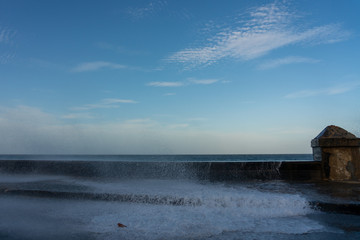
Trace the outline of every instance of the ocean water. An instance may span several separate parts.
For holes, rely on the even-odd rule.
[[[94,178],[32,172],[26,173],[13,173],[5,172],[0,170],[0,239],[146,239],[299,239],[360,239],[360,216],[353,214],[342,214],[334,212],[324,212],[312,206],[311,202],[321,199],[323,201],[335,201],[334,197],[322,193],[314,183],[293,183],[280,180],[263,181],[252,179],[241,181],[220,182],[194,178],[182,173],[176,178],[171,175],[158,177],[154,175],[142,175],[141,171],[134,177],[129,177],[112,179],[99,177]],[[217,155],[210,158],[214,161],[230,157]],[[166,162],[178,161],[179,156],[171,156]],[[80,159],[86,164],[90,164],[92,160]],[[123,228],[118,227],[118,222],[127,226]],[[73,161],[68,155],[64,161]],[[267,158],[259,155],[254,159]],[[201,155],[201,161],[205,161],[205,156]],[[357,202],[355,194],[355,199],[351,199],[352,203]],[[288,155],[287,160],[296,157]],[[349,201],[344,198],[337,201]],[[52,160],[47,157],[41,160]],[[148,164],[152,160],[145,159]],[[273,154],[267,159],[274,158]]]
[[[188,154],[180,155],[80,155],[39,155],[17,154],[10,154],[6,155],[0,155],[0,160],[45,160],[68,161],[100,161],[141,162],[260,162],[283,161],[312,161],[313,159],[312,154],[250,154],[246,155],[242,154],[210,155],[192,155]]]

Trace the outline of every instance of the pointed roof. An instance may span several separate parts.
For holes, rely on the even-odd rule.
[[[331,125],[325,128],[320,134],[311,141],[311,145],[313,148],[316,147],[360,147],[360,138],[358,138],[353,134],[337,126]]]
[[[333,125],[329,125],[331,126],[327,126],[315,139],[326,138],[343,138],[352,139],[357,137],[353,134],[340,127]]]

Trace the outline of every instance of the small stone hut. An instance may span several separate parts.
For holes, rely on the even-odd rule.
[[[313,150],[314,161],[321,161],[322,169],[322,178],[324,179],[336,181],[360,181],[360,138],[358,138],[353,134],[337,126],[332,125],[326,127],[320,134],[311,141],[311,146]]]

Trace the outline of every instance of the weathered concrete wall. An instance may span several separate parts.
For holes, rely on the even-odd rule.
[[[328,159],[327,161],[323,163],[323,166],[328,165],[328,176],[327,176],[329,180],[354,180],[352,181],[360,180],[360,168],[359,164],[360,154],[359,148],[351,147],[341,147],[337,148],[323,148],[323,152],[327,155]]]
[[[112,179],[127,178],[172,178],[192,178],[215,181],[239,181],[255,179],[269,180],[274,179],[279,179],[297,181],[316,181],[321,180],[321,163],[313,161],[291,162],[177,162],[118,162],[96,161],[87,162],[85,161],[60,161],[28,160],[0,160],[0,173],[11,174],[41,174],[62,175],[91,178],[108,178]]]
[[[322,169],[322,175],[323,179],[335,181],[360,181],[360,139],[354,135],[339,127],[331,125],[325,128],[316,138],[312,140],[311,145],[313,148],[314,161],[321,161]]]

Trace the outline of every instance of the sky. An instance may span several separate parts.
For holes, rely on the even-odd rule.
[[[197,0],[75,1],[39,1],[0,0],[0,154],[255,154],[278,153],[311,153],[310,141],[328,125],[336,125],[360,136],[360,1],[354,0],[301,0],[297,1]]]

